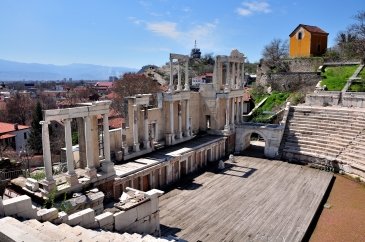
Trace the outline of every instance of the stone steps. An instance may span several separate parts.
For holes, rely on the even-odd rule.
[[[66,224],[55,225],[49,222],[42,223],[36,220],[29,220],[21,222],[14,218],[10,217],[6,217],[1,219],[0,220],[0,237],[1,241],[26,241],[39,242],[60,241],[67,242],[96,241],[101,242],[118,241],[135,242],[162,241],[160,242],[169,241],[177,241],[163,238],[156,238],[150,235],[141,235],[136,233],[132,234],[126,233],[121,234],[107,231],[86,229],[80,226],[72,227]]]
[[[344,146],[349,144],[348,139],[343,137],[344,136],[336,136],[328,135],[324,136],[312,134],[313,135],[304,135],[300,133],[296,134],[290,134],[284,135],[287,141],[295,141],[299,142],[306,141],[311,141],[318,142],[320,141],[325,143],[334,142],[336,147],[336,145]]]

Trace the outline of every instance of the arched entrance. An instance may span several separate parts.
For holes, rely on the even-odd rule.
[[[246,156],[263,157],[265,157],[265,151],[267,139],[264,134],[259,131],[251,131],[253,132],[248,132],[244,135],[243,139],[244,139],[242,150]]]

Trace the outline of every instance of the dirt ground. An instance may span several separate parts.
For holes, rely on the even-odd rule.
[[[338,241],[344,241],[348,242],[353,241],[365,241],[365,185],[356,182],[346,177],[337,174],[335,181],[326,203],[330,205],[330,208],[324,208],[321,214],[310,240],[312,242],[321,241],[319,242],[329,241],[333,242]]]

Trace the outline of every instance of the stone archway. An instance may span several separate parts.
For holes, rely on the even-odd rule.
[[[267,145],[268,139],[263,132],[261,132],[256,130],[254,131],[245,132],[242,137],[243,141],[241,150],[244,152],[245,151],[249,151],[252,155],[256,156],[264,156],[266,152],[265,151]]]
[[[255,133],[261,136],[265,143],[264,153],[265,157],[269,158],[273,158],[277,156],[280,144],[284,129],[284,126],[278,125],[269,124],[249,123],[243,123],[245,124],[236,125],[236,135],[235,152],[244,153],[244,150],[251,145],[251,134]]]

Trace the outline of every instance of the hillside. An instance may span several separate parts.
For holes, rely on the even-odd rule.
[[[48,64],[28,63],[24,63],[12,61],[4,60],[0,59],[0,80],[6,80],[10,81],[17,80],[59,80],[65,78],[71,78],[75,80],[107,80],[111,76],[118,76],[126,72],[132,72],[137,70],[135,69],[124,67],[113,67],[97,65],[85,64],[56,65]]]

